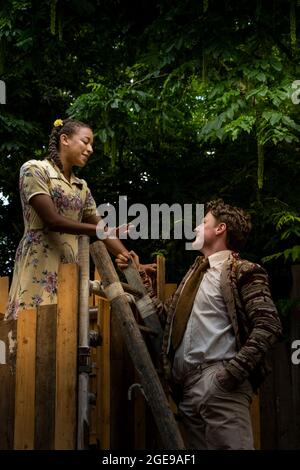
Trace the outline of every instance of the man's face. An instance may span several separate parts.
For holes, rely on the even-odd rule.
[[[194,249],[200,251],[206,246],[210,246],[214,243],[217,238],[216,231],[218,226],[218,222],[211,212],[208,212],[205,216],[202,223],[193,230],[196,232],[196,238],[192,245]]]

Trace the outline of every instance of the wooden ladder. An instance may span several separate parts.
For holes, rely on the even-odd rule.
[[[170,450],[180,450],[185,448],[184,444],[171,408],[150,355],[139,327],[134,316],[130,303],[125,290],[133,295],[135,305],[144,323],[143,329],[148,332],[154,355],[154,362],[157,363],[161,349],[163,333],[155,309],[136,268],[131,264],[124,272],[128,284],[121,283],[103,241],[97,241],[90,246],[90,252],[96,267],[101,277],[102,291],[99,285],[92,283],[92,291],[96,294],[103,295],[103,291],[111,306],[112,313],[119,325],[122,335],[135,368],[139,376],[143,391],[152,412],[153,417],[159,431],[164,448]]]

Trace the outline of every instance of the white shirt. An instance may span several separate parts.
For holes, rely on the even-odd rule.
[[[215,361],[224,360],[228,360],[235,356],[236,352],[236,347],[235,338],[232,326],[220,288],[220,279],[223,262],[227,260],[230,254],[230,250],[224,250],[213,254],[208,257],[209,263],[209,267],[204,275],[195,298],[193,306],[182,341],[176,352],[174,360],[173,372],[175,379],[180,380],[188,370],[198,364]]]

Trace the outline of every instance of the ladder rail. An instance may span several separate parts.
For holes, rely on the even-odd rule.
[[[179,430],[174,416],[145,343],[142,335],[135,320],[133,313],[117,274],[111,259],[102,241],[96,241],[90,247],[90,252],[96,267],[100,274],[106,295],[111,304],[112,312],[119,325],[130,356],[139,375],[141,384],[150,407],[165,449],[172,450],[180,450],[185,449],[182,437]]]

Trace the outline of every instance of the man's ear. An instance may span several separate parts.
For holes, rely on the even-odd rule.
[[[226,223],[222,222],[217,226],[217,231],[215,232],[219,235],[225,232],[227,229]]]

